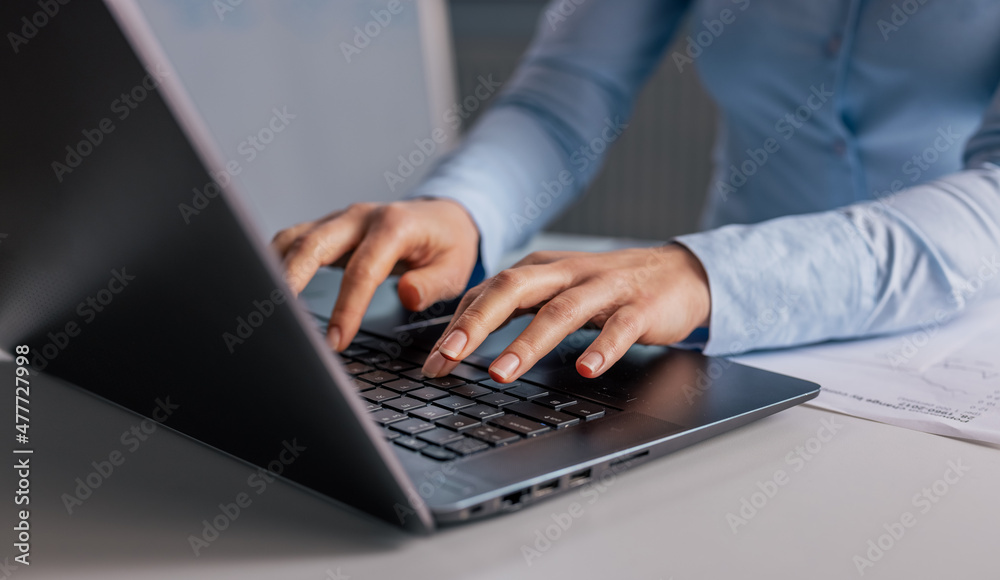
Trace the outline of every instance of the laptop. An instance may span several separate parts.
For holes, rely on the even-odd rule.
[[[31,371],[48,373],[302,487],[417,533],[523,508],[809,400],[819,394],[817,384],[667,347],[636,346],[599,379],[582,379],[571,364],[595,334],[584,329],[573,334],[515,384],[495,384],[485,370],[490,360],[528,323],[525,317],[496,332],[450,376],[430,380],[418,372],[455,305],[439,304],[422,313],[405,312],[395,298],[391,279],[379,289],[356,342],[339,355],[326,347],[321,333],[339,282],[337,271],[323,271],[298,299],[289,295],[277,260],[255,232],[233,186],[223,175],[225,164],[136,5],[128,0],[50,4],[51,14],[34,0],[3,2],[0,25],[25,41],[1,53],[5,130],[0,133],[2,224],[0,243],[0,349],[28,346]]]

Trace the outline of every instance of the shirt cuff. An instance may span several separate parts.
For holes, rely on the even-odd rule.
[[[854,225],[837,211],[780,218],[753,225],[732,225],[705,232],[681,236],[672,240],[690,250],[701,262],[707,274],[712,303],[708,339],[704,349],[705,355],[725,355],[766,348],[779,348],[856,335],[874,307],[877,275],[876,265]]]

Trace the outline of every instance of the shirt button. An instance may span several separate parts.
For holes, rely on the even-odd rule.
[[[833,150],[836,155],[840,157],[844,156],[846,152],[846,143],[841,139],[837,139],[833,144]]]
[[[839,35],[833,35],[828,41],[825,48],[827,55],[831,57],[837,55],[841,48],[842,44],[842,37]]]

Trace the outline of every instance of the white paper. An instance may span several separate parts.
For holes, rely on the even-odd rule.
[[[737,362],[817,382],[823,387],[819,397],[808,404],[886,423],[926,432],[1000,444],[1000,300],[976,307],[948,324],[929,323],[914,332],[865,340],[833,343],[785,351],[753,354],[733,358]]]

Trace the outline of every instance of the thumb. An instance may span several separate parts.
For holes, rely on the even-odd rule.
[[[440,301],[454,298],[462,294],[472,273],[474,264],[465,264],[465,260],[453,252],[448,252],[424,267],[409,270],[399,278],[398,293],[403,306],[412,311],[421,311]]]

